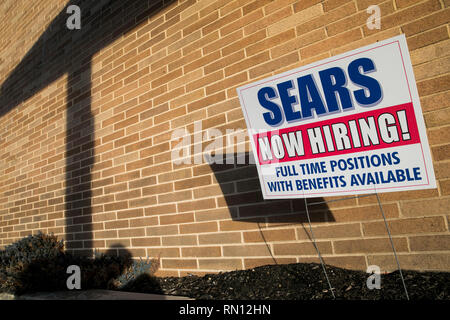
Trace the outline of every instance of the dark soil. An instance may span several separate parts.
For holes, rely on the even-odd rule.
[[[242,270],[216,274],[209,274],[202,277],[197,276],[173,277],[160,278],[143,275],[120,290],[127,291],[186,296],[197,299],[239,299],[248,300],[252,299],[293,300],[310,300],[333,299],[321,266],[317,264],[296,263],[284,265],[269,265],[246,270]],[[407,299],[406,298],[399,271],[381,275],[381,289],[368,290],[366,283],[369,274],[361,271],[348,270],[330,266],[326,266],[327,271],[336,299],[357,300]],[[450,272],[429,272],[403,271],[410,299],[419,299],[446,300],[450,299]]]

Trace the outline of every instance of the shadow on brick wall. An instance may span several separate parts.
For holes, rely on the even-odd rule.
[[[0,86],[0,117],[38,93],[65,75],[68,77],[67,83],[66,110],[65,193],[64,197],[65,237],[67,248],[80,254],[91,254],[95,246],[93,238],[94,228],[92,214],[95,210],[91,202],[94,186],[92,172],[95,156],[94,148],[95,144],[94,113],[91,106],[92,85],[91,81],[92,71],[92,58],[98,51],[134,29],[153,15],[175,0],[146,1],[140,0],[102,0],[93,2],[89,0],[72,0],[59,13],[17,66]],[[67,9],[71,5],[78,5],[81,10],[81,30],[70,30],[66,27]]]
[[[250,158],[254,154],[246,152],[247,153],[235,153],[232,159],[233,164],[222,164],[214,163],[210,165],[216,179],[220,186],[225,199],[226,204],[229,209],[232,220],[257,224],[260,234],[262,240],[266,245],[274,263],[277,264],[277,260],[273,255],[265,237],[263,231],[267,223],[270,228],[290,225],[301,226],[304,230],[310,241],[314,241],[311,237],[304,198],[292,199],[283,199],[265,200],[262,193],[257,170],[254,160]],[[307,199],[310,218],[312,224],[330,222],[334,222],[335,220],[324,198],[320,197]]]
[[[231,218],[238,221],[249,222],[270,223],[271,227],[279,223],[286,224],[295,224],[308,223],[304,198],[292,199],[282,199],[264,200],[260,184],[256,165],[250,161],[252,154],[248,152],[244,154],[234,154],[234,164],[222,164],[214,163],[210,165],[216,179],[220,186],[227,205],[230,209]],[[335,222],[332,213],[325,201],[326,200],[321,197],[307,199],[311,222],[315,223],[326,222]]]

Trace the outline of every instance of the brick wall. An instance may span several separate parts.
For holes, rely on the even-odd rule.
[[[246,130],[235,88],[244,84],[402,33],[406,34],[424,114],[438,185],[434,190],[380,194],[402,268],[423,270],[450,270],[449,208],[450,204],[450,45],[449,34],[450,2],[446,0],[275,0],[252,0],[99,1],[95,8],[86,1],[44,1],[6,0],[0,6],[0,245],[4,246],[37,230],[52,232],[65,239],[67,248],[81,254],[89,254],[93,249],[131,251],[135,257],[161,257],[160,275],[181,275],[247,268],[265,264],[318,261],[316,252],[311,242],[303,199],[263,201],[255,166],[248,163],[250,147],[247,140],[238,146],[223,140],[224,150],[235,146],[233,158],[246,157],[246,164],[173,163],[171,153],[181,140],[172,138],[173,130],[186,128],[190,134],[192,155],[201,146],[210,145],[212,136],[199,142],[194,138],[194,124],[205,130],[212,128]],[[338,201],[330,197],[309,199],[313,229],[326,264],[365,270],[369,264],[378,264],[383,271],[397,268],[375,196],[362,196]],[[82,14],[82,29],[70,31],[66,27],[66,5],[79,4]],[[375,3],[381,7],[381,30],[368,30],[366,7]]]

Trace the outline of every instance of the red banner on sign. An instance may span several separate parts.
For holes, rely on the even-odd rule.
[[[256,134],[253,136],[258,153],[259,164],[264,164],[284,162],[360,152],[418,143],[420,139],[412,102],[394,106],[308,124]]]

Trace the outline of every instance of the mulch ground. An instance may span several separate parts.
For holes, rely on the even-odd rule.
[[[333,299],[321,265],[312,263],[298,263],[283,265],[269,265],[246,270],[242,270],[202,276],[168,277],[161,278],[157,277],[142,276],[125,286],[122,290],[127,291],[185,296],[197,299],[237,299],[250,300],[255,299],[262,300],[266,299],[277,300],[310,300]],[[348,270],[331,266],[326,266],[327,271],[336,299],[353,300],[361,300],[406,299],[399,271],[381,275],[381,288],[369,290],[366,284],[369,274],[361,271]],[[410,299],[419,299],[450,300],[450,272],[419,272],[405,270],[403,274]]]

